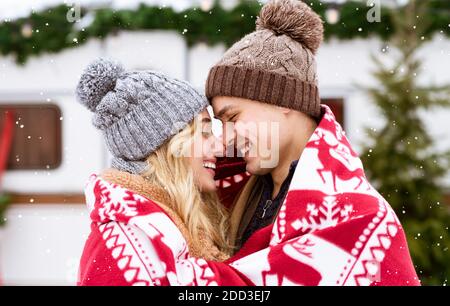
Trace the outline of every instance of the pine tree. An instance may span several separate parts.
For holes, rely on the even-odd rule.
[[[4,194],[0,194],[0,227],[2,227],[6,222],[6,218],[5,216],[6,210],[8,207],[10,203],[10,197]]]
[[[369,95],[384,118],[384,125],[379,129],[368,129],[369,140],[362,155],[363,162],[369,179],[390,204],[397,213],[406,233],[411,254],[418,274],[424,285],[446,285],[450,276],[450,237],[449,233],[450,219],[450,203],[444,203],[444,188],[442,181],[450,163],[450,152],[433,152],[434,141],[428,133],[420,116],[423,111],[435,107],[449,106],[450,86],[426,87],[420,85],[417,79],[421,70],[421,63],[417,56],[417,52],[426,40],[427,26],[428,22],[422,17],[429,8],[429,1],[411,1],[391,18],[395,24],[396,32],[390,42],[390,52],[395,58],[395,64],[389,67],[381,62],[379,58],[372,56],[377,68],[374,75],[379,87],[368,88]]]

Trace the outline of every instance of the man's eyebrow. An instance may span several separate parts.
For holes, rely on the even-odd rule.
[[[224,107],[213,117],[220,119],[226,112],[227,112],[234,107],[232,105],[228,105]]]

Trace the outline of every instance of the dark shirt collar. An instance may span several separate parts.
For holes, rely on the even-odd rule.
[[[291,163],[288,175],[283,182],[279,192],[273,200],[272,198],[273,186],[273,182],[271,174],[260,176],[262,183],[262,189],[261,198],[260,198],[254,214],[246,228],[240,240],[240,243],[245,243],[252,233],[270,224],[275,217],[287,194],[294,173],[299,160],[296,160]]]
[[[289,186],[297,165],[298,164],[298,160],[296,160],[291,163],[288,174],[284,181],[283,182],[279,192],[273,200],[275,201],[281,198],[284,198]],[[262,197],[265,199],[272,199],[273,185],[273,181],[272,176],[269,172],[268,174],[262,176],[263,189],[263,193]]]

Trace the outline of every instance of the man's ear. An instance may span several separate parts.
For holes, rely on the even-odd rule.
[[[278,106],[277,107],[282,113],[286,115],[290,113],[291,111],[291,109],[289,108]]]

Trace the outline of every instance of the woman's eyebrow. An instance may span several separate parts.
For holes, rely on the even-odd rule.
[[[202,118],[201,122],[204,123],[209,123],[213,121],[209,118],[207,117],[203,117],[205,118]]]

